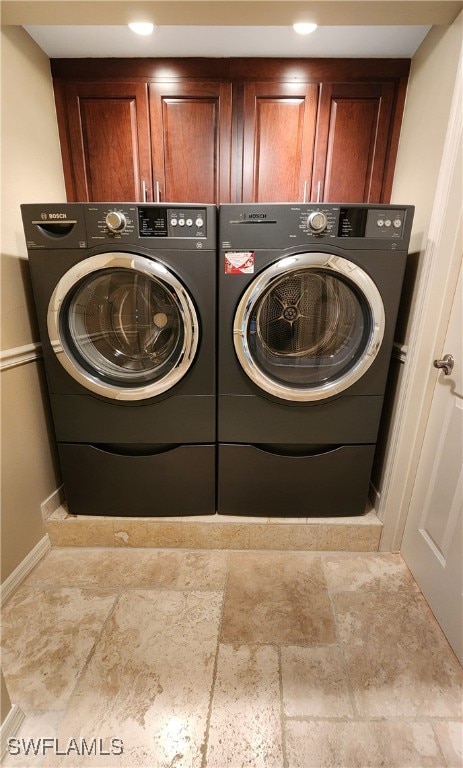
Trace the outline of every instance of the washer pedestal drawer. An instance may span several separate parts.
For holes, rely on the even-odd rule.
[[[59,452],[69,513],[77,515],[138,516],[181,516],[215,514],[215,445],[204,445],[110,446],[60,443]]]
[[[324,448],[307,446],[302,456],[301,447],[279,446],[276,453],[275,447],[232,444],[220,444],[218,456],[218,512],[222,514],[255,516],[304,517],[355,516],[365,513],[371,471],[375,449],[375,445],[328,446]]]

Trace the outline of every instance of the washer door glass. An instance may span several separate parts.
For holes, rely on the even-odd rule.
[[[105,254],[84,261],[68,272],[59,283],[50,303],[48,321],[50,336],[59,360],[72,376],[87,388],[109,397],[120,399],[144,399],[168,390],[180,380],[192,364],[199,338],[199,324],[192,300],[175,276],[161,264],[143,257],[126,254]]]
[[[384,331],[384,310],[379,292],[370,277],[352,262],[324,254],[303,254],[292,258],[283,259],[256,278],[242,298],[235,319],[235,348],[243,369],[262,389],[284,399],[302,401],[317,400],[332,396],[352,385],[370,366],[378,351]]]

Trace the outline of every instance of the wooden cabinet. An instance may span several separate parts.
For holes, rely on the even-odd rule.
[[[127,201],[142,200],[144,195],[150,200],[152,185],[150,134],[149,124],[148,91],[146,84],[125,82],[107,83],[69,83],[65,90],[64,98],[56,104],[60,115],[60,105],[64,106],[67,128],[61,127],[61,143],[68,201]]]
[[[242,202],[283,202],[301,200],[310,192],[314,151],[314,142],[316,127],[318,88],[316,84],[282,82],[272,83],[246,83],[244,91],[244,124]]]
[[[68,201],[137,200],[202,203],[311,201],[389,203],[409,67],[409,60],[185,59],[142,59],[72,60],[51,60]]]
[[[149,86],[152,133],[151,137],[153,176],[158,199],[168,201],[215,203],[230,201],[230,156],[232,115],[231,84],[211,81],[182,81],[170,83],[153,83]]]
[[[311,199],[316,201],[335,202],[344,201],[366,203],[383,201],[386,164],[393,103],[394,88],[391,83],[366,84],[362,83],[340,83],[336,84],[321,84]]]

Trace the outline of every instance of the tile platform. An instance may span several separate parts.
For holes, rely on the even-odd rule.
[[[3,768],[80,768],[420,768],[458,768],[463,764],[462,717],[463,671],[400,555],[373,553],[336,553],[208,550],[64,547],[51,550],[4,605],[2,619],[2,669],[12,700],[27,714],[17,739],[47,738],[53,746],[44,754],[6,755]],[[83,738],[87,745],[101,738],[105,755],[75,752]],[[110,749],[112,738],[123,740],[123,755]]]
[[[227,549],[244,549],[319,551],[378,551],[382,526],[373,509],[369,508],[363,516],[330,518],[287,518],[237,517],[220,515],[197,517],[180,517],[124,518],[71,516],[62,505],[44,522],[53,547],[133,547]]]

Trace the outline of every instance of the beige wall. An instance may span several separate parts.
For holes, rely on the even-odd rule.
[[[419,280],[422,255],[426,247],[429,222],[432,210],[454,88],[462,37],[462,13],[450,27],[434,27],[427,36],[413,58],[401,132],[391,202],[416,205],[410,250],[411,254],[405,282],[405,300],[399,321],[398,339],[407,343],[409,333],[409,319],[412,314]]]
[[[420,282],[422,262],[427,243],[429,223],[431,217],[456,78],[461,47],[463,13],[458,17],[450,27],[437,27],[432,29],[413,58],[409,81],[392,194],[392,203],[414,204],[416,208],[403,298],[396,336],[397,340],[408,343],[417,293]],[[390,386],[380,433],[372,478],[373,487],[381,494],[387,469],[391,467],[396,455],[401,451],[410,456],[411,446],[393,443],[395,421],[397,417],[397,407],[404,384],[404,366],[394,359],[391,366]],[[445,262],[441,265],[444,273],[448,272],[448,266]],[[420,400],[421,393],[416,392],[416,401]],[[383,508],[372,498],[376,508]],[[401,510],[393,509],[393,515],[399,514]],[[462,200],[454,202],[461,206]]]
[[[20,27],[1,27],[2,67],[2,171],[1,278],[1,352],[29,345],[37,340],[23,232],[19,206],[22,202],[59,201],[65,199],[65,193],[49,62],[47,57]],[[45,534],[39,506],[60,483],[44,390],[42,363],[38,360],[6,368],[2,359],[1,381],[2,397],[2,505],[1,509],[2,543],[1,580],[5,579]]]

